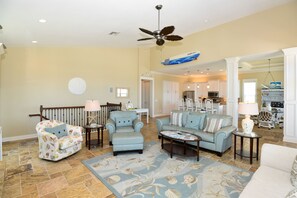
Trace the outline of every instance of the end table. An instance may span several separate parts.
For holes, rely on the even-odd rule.
[[[103,146],[103,129],[104,129],[103,125],[98,124],[96,125],[86,125],[82,127],[85,129],[86,133],[86,146],[88,146],[88,148],[90,151],[91,145],[101,145],[102,148]],[[97,140],[91,140],[91,133],[92,129],[96,129],[98,134]],[[101,139],[100,136],[100,132],[101,134]]]
[[[256,159],[258,162],[259,148],[259,139],[263,136],[261,136],[254,132],[250,133],[251,134],[241,132],[239,131],[235,131],[237,132],[232,132],[234,136],[234,159],[236,159],[236,155],[239,155],[241,158],[242,160],[242,157],[250,158],[250,164],[252,164],[253,158],[257,158]],[[243,139],[246,138],[250,139],[250,149],[248,153],[248,151],[244,151],[243,146]],[[240,150],[237,150],[236,147],[236,141],[237,137],[240,137]],[[256,139],[256,152],[257,153],[253,152],[253,147],[254,141],[252,140]]]

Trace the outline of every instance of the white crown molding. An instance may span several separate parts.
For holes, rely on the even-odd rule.
[[[35,133],[33,134],[23,135],[19,136],[15,136],[3,138],[2,142],[6,142],[15,141],[28,139],[37,138],[37,134]]]

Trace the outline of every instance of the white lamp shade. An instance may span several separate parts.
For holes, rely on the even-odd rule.
[[[101,110],[100,104],[98,100],[87,100],[85,106],[85,111],[90,111],[90,112],[94,111],[98,111]]]
[[[256,103],[239,103],[238,109],[238,113],[240,114],[247,115],[257,115],[259,114],[258,109],[258,104]]]

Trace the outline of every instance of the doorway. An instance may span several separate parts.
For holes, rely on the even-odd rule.
[[[150,77],[141,77],[140,80],[140,88],[139,95],[140,93],[139,102],[141,108],[145,108],[149,109],[149,115],[152,117],[154,117],[154,79]]]

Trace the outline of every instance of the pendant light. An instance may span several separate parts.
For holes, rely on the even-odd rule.
[[[262,87],[267,89],[270,87],[266,85],[265,85],[267,77],[270,76],[273,81],[274,82],[275,82],[274,78],[270,70],[270,63],[271,59],[268,59],[269,65],[269,69],[266,75],[265,76],[265,77],[261,85]]]

